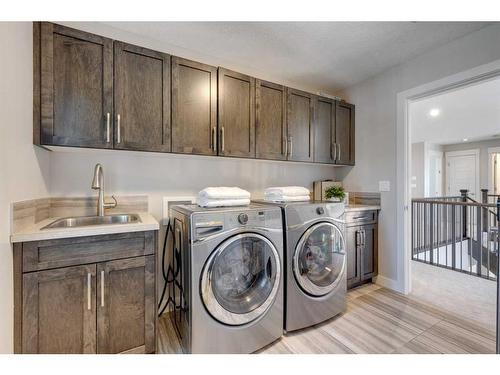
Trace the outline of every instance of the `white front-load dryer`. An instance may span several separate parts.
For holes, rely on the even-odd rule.
[[[281,207],[283,215],[285,250],[285,307],[284,330],[288,332],[311,326],[329,319],[345,311],[347,282],[346,275],[347,264],[344,220],[345,208],[344,203],[314,202],[271,203],[261,201],[257,203],[268,205],[276,205]]]
[[[171,208],[175,245],[180,251],[177,261],[181,267],[176,280],[176,306],[175,321],[184,351],[190,353],[251,353],[273,342],[283,334],[283,238],[281,210],[277,207],[256,206],[207,209],[192,205],[182,205]]]

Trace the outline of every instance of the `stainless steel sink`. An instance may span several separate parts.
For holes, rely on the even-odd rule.
[[[67,228],[82,227],[87,226],[104,225],[117,224],[140,223],[141,221],[139,215],[135,214],[115,214],[117,215],[95,216],[73,217],[63,218],[57,220],[40,229]]]

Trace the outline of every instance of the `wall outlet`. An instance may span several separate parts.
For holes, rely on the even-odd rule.
[[[379,191],[382,192],[389,192],[390,190],[390,181],[379,181]]]
[[[169,211],[170,207],[174,205],[187,204],[192,204],[196,203],[196,197],[194,196],[170,196],[168,197],[163,197],[162,214],[162,223],[163,225],[167,225],[169,220]]]

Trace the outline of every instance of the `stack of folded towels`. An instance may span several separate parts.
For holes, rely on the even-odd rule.
[[[275,187],[267,188],[264,193],[265,197],[263,198],[267,201],[274,202],[285,202],[306,201],[310,201],[310,193],[308,189],[303,187],[297,186],[288,186],[286,187]]]
[[[200,191],[198,194],[197,202],[199,206],[208,208],[213,207],[242,206],[250,205],[250,193],[247,191],[237,187],[209,187]]]

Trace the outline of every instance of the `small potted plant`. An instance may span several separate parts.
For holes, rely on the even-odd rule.
[[[345,198],[346,194],[344,188],[341,186],[332,186],[326,189],[325,190],[325,195],[326,199],[331,201],[338,202],[342,202]]]

